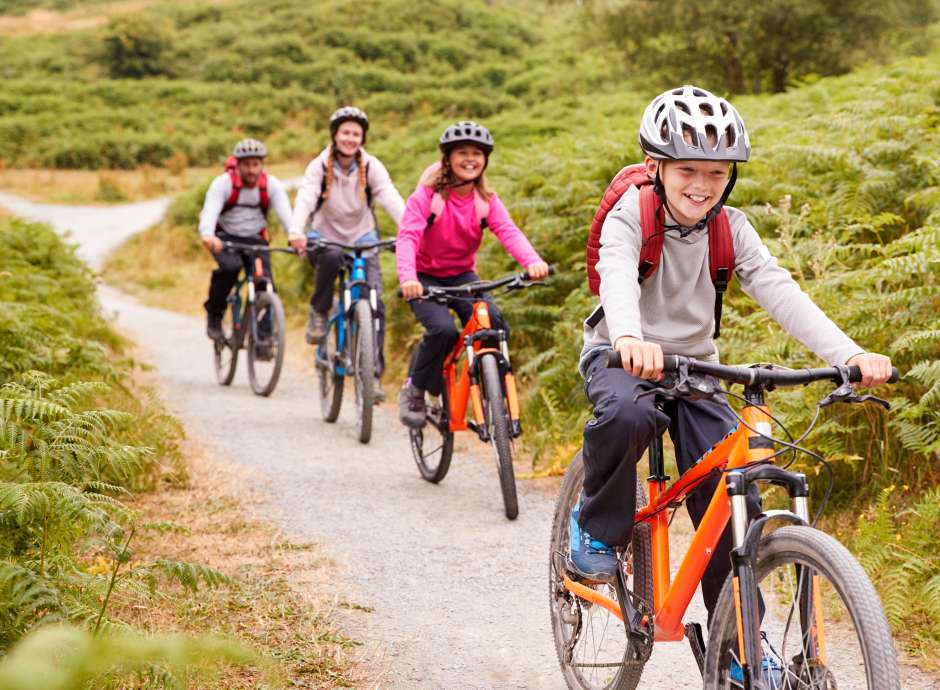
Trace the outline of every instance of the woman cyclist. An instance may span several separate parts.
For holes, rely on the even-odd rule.
[[[330,119],[331,144],[309,163],[299,187],[289,231],[290,245],[303,255],[308,239],[320,238],[344,244],[369,244],[379,241],[373,209],[373,202],[379,202],[397,224],[400,220],[405,203],[394,186],[384,165],[363,148],[370,124],[365,113],[357,108],[348,106],[335,110]],[[310,312],[305,335],[307,343],[316,344],[326,335],[329,311],[332,304],[335,280],[342,265],[343,252],[335,248],[325,248],[310,254],[308,259],[315,269],[315,286],[310,301]],[[379,359],[376,371],[376,401],[385,400],[385,395],[379,382],[384,366],[385,307],[381,297],[382,285],[379,257],[377,253],[367,258],[367,281],[378,294],[377,310],[379,319],[378,344]],[[311,229],[306,233],[308,219]]]
[[[399,410],[402,423],[413,428],[421,428],[426,422],[425,391],[436,397],[441,391],[443,360],[456,343],[458,332],[447,307],[436,302],[418,300],[427,286],[455,286],[478,280],[474,264],[485,227],[493,232],[507,250],[528,272],[534,280],[548,276],[548,266],[535,251],[523,233],[512,221],[505,207],[489,186],[484,174],[494,143],[488,129],[474,122],[461,121],[447,128],[439,139],[442,160],[425,171],[416,190],[409,198],[400,223],[396,249],[397,265],[402,294],[426,330],[399,396]],[[471,304],[456,300],[451,306],[465,324],[470,318]],[[494,303],[487,297],[494,328],[509,330]]]

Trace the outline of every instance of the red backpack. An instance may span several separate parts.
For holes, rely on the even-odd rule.
[[[664,237],[665,210],[642,163],[623,168],[613,179],[605,191],[591,224],[586,250],[586,261],[589,287],[594,295],[599,294],[600,278],[596,268],[599,257],[601,229],[608,214],[630,186],[636,186],[639,190],[642,242],[639,260],[639,282],[641,283],[655,272],[661,260]],[[711,280],[715,289],[715,327],[714,338],[719,337],[723,295],[732,279],[735,261],[734,248],[730,225],[726,211],[724,207],[708,224],[709,258]]]
[[[222,213],[223,213],[238,205],[238,201],[240,192],[243,187],[237,167],[237,159],[232,155],[227,158],[225,165],[225,171],[230,177],[232,184],[232,191],[223,206]],[[262,212],[266,217],[270,204],[270,200],[268,192],[268,180],[266,172],[262,172],[258,179],[257,186],[259,189],[260,205],[251,207],[260,207]]]

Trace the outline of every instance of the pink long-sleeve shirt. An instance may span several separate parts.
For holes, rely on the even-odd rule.
[[[433,191],[431,187],[420,185],[408,199],[399,226],[396,248],[397,269],[400,282],[417,279],[417,272],[439,277],[448,277],[475,270],[476,255],[482,240],[482,230],[476,217],[473,194],[464,197],[454,193],[450,194],[439,216],[431,227],[427,227]],[[524,267],[540,261],[540,257],[523,233],[512,221],[507,210],[496,194],[491,194],[489,201],[488,227],[518,263]]]

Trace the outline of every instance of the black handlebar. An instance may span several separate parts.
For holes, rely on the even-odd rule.
[[[860,370],[857,366],[830,367],[794,370],[765,367],[734,366],[702,361],[678,355],[665,355],[663,371],[667,373],[678,372],[683,365],[689,372],[712,376],[726,381],[748,385],[800,385],[822,380],[828,380],[838,383],[842,383],[846,374],[849,382],[860,382],[862,378]],[[607,368],[622,368],[622,359],[619,351],[612,350],[607,353]],[[887,383],[896,383],[899,377],[898,368],[892,368],[892,375]]]
[[[359,252],[367,251],[375,249],[387,249],[394,251],[396,243],[396,239],[381,240],[377,242],[368,244],[356,244],[350,245],[320,238],[308,240],[307,249],[309,251],[318,247],[332,247],[346,251]]]
[[[239,252],[251,254],[274,253],[297,253],[293,248],[272,247],[267,245],[244,244],[235,242],[223,241],[223,251]]]
[[[476,281],[461,285],[448,287],[444,286],[427,286],[424,293],[416,299],[427,299],[466,298],[479,297],[486,293],[506,286],[525,287],[536,284],[529,276],[527,270],[500,279],[489,281]],[[548,272],[550,276],[555,274],[554,266],[549,266]],[[398,297],[403,295],[400,286],[397,291]]]

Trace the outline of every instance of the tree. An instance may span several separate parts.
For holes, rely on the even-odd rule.
[[[844,73],[863,60],[880,55],[903,37],[909,42],[911,35],[922,31],[935,14],[932,0],[858,0],[846,3],[835,0],[777,0],[768,3],[745,0],[674,0],[668,4],[653,0],[625,0],[599,17],[609,38],[623,49],[630,69],[650,76],[664,86],[686,81],[699,83],[717,90],[737,93],[785,90],[792,81],[811,74],[828,75]]]

